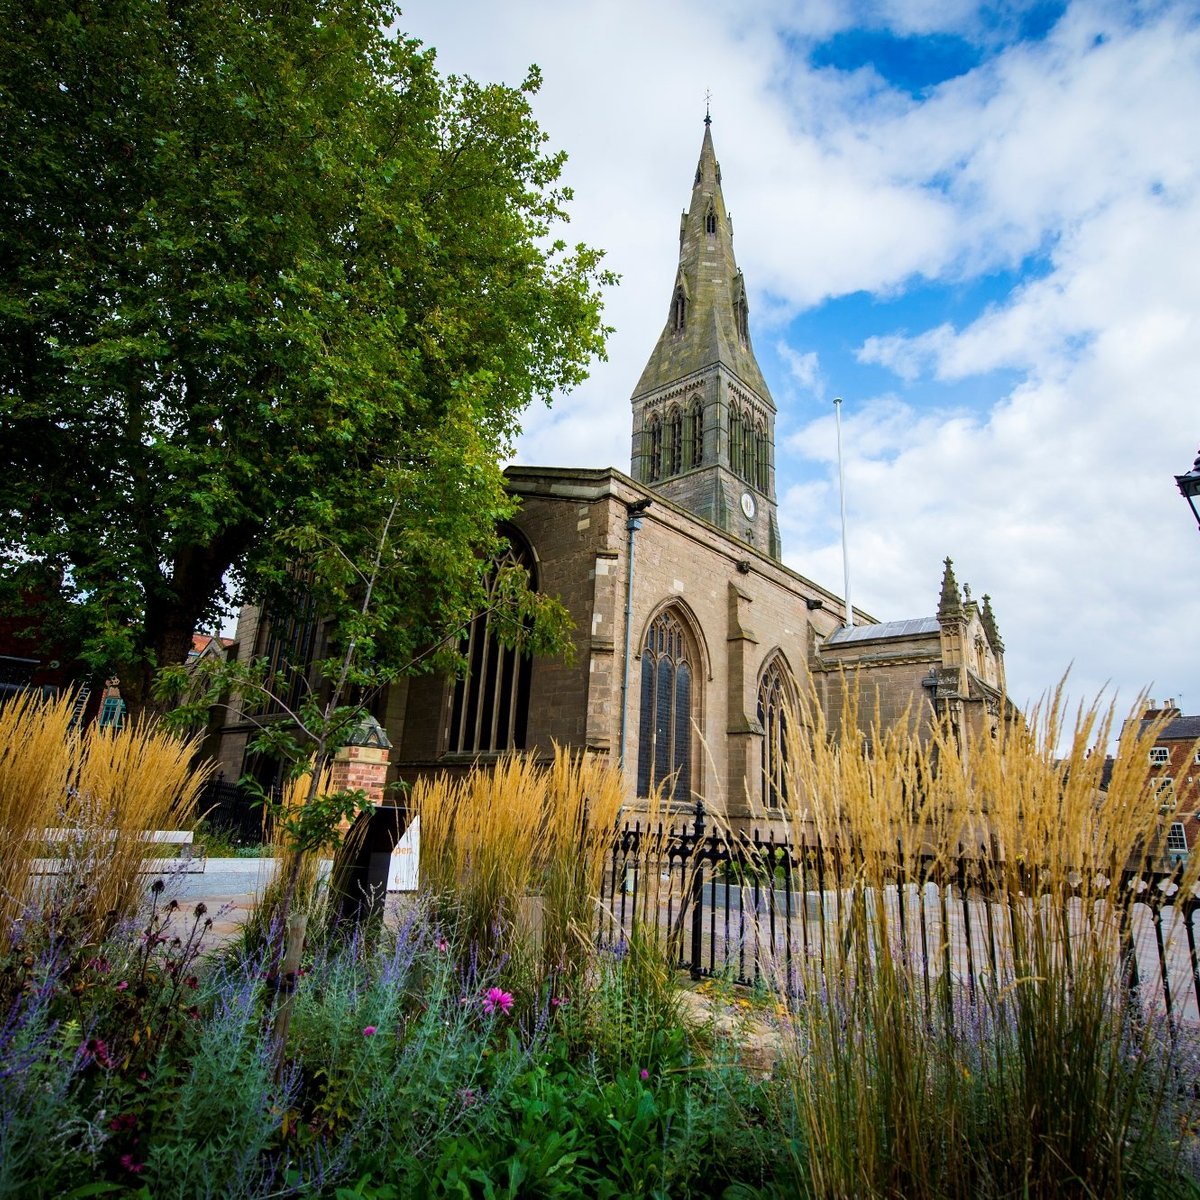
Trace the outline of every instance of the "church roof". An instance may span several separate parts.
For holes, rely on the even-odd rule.
[[[826,645],[840,645],[940,633],[940,626],[936,616],[910,619],[849,627],[842,627],[834,631],[826,640]]]
[[[689,206],[681,221],[679,265],[671,294],[670,311],[666,325],[633,393],[634,397],[657,390],[693,372],[720,362],[773,409],[769,392],[751,346],[745,318],[746,304],[745,285],[734,256],[731,223],[722,194],[720,168],[715,153],[708,117]],[[684,306],[683,320],[677,319],[677,298],[681,292]],[[738,305],[744,306],[739,320]]]

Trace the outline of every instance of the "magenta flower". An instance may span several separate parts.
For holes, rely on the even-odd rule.
[[[372,1037],[377,1031],[377,1027],[373,1025],[368,1025],[363,1028],[362,1033],[363,1037]]]
[[[649,1078],[649,1073],[648,1069],[642,1068],[639,1073],[641,1081],[647,1081]]]
[[[144,1170],[144,1164],[136,1161],[133,1155],[128,1153],[121,1156],[119,1162],[122,1167],[132,1173],[137,1174]]]
[[[505,1015],[511,1010],[513,1003],[513,995],[493,986],[486,994],[483,1000],[483,1009],[485,1013],[491,1015],[499,1008]]]
[[[115,985],[115,990],[120,991],[127,990],[129,985],[127,981],[122,980]]]

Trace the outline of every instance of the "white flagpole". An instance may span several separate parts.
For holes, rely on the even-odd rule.
[[[846,611],[845,624],[846,628],[853,627],[854,621],[851,595],[850,574],[847,535],[845,488],[842,451],[841,424],[841,410],[842,398],[838,397],[834,399],[836,420],[840,499],[844,579],[845,607]]]

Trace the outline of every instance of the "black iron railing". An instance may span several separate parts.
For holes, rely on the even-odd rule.
[[[664,947],[674,962],[697,978],[719,974],[746,985],[793,980],[801,966],[824,968],[826,956],[844,954],[849,937],[876,939],[866,959],[879,952],[878,938],[886,938],[889,953],[919,979],[928,1005],[942,981],[974,1001],[985,987],[995,993],[1013,982],[1028,950],[1022,934],[1041,921],[1039,936],[1069,974],[1085,933],[1111,946],[1114,969],[1145,1003],[1183,1020],[1200,1021],[1200,969],[1195,938],[1200,898],[1178,887],[1183,868],[1126,870],[1113,880],[1090,878],[1084,900],[1083,879],[1048,888],[1031,864],[1007,864],[989,855],[986,847],[949,863],[934,857],[901,854],[868,884],[852,849],[840,853],[816,841],[796,843],[756,831],[735,834],[708,827],[700,806],[692,819],[674,824],[630,822],[616,836],[602,882],[600,936],[611,945],[637,934]],[[1100,913],[1116,916],[1116,926],[1099,930]],[[1097,904],[1108,888],[1115,889],[1117,904]]]

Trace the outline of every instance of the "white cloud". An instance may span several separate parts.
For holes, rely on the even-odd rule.
[[[805,390],[810,392],[819,398],[823,398],[825,393],[825,383],[820,370],[819,355],[815,350],[802,353],[795,350],[785,342],[780,341],[776,343],[775,349],[788,368],[790,377]]]

